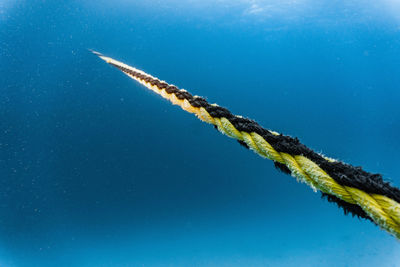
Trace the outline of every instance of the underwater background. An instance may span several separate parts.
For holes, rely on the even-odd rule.
[[[75,1],[1,0],[0,5],[0,266],[379,266],[400,266],[400,242],[370,222],[351,217],[303,184],[275,169],[271,161],[263,159],[139,84],[90,53],[87,49],[94,49],[230,109],[234,113],[254,119],[266,128],[298,137],[303,143],[321,153],[381,174],[395,185],[400,186],[399,152],[400,112],[400,2],[395,0],[370,1],[262,0],[217,1],[203,0],[127,1]]]

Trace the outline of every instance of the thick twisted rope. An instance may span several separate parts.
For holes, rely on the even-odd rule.
[[[346,212],[370,220],[400,239],[400,190],[382,179],[381,175],[369,173],[357,167],[326,157],[313,151],[300,143],[298,139],[283,135],[263,128],[254,121],[240,116],[234,115],[228,110],[215,104],[209,104],[204,98],[193,96],[185,90],[179,89],[144,72],[96,52],[92,51],[102,59],[114,66],[149,89],[155,92],[188,112],[193,113],[201,120],[215,126],[219,131],[236,140],[245,147],[249,148],[261,156],[274,161],[276,167],[310,186],[314,191],[319,190],[329,201],[334,202]]]

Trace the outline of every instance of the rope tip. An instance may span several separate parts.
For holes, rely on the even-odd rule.
[[[99,57],[103,60],[107,62],[108,63],[110,63],[112,59],[108,57],[105,56],[99,52],[96,51],[91,49],[88,49],[89,51],[95,55],[97,55]]]
[[[100,54],[102,53],[96,51],[92,49],[89,49],[87,50],[94,54],[98,56],[103,56],[103,54]]]

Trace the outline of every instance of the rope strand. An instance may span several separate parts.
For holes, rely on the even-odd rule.
[[[292,138],[264,128],[254,121],[240,116],[234,115],[228,110],[215,104],[209,104],[204,98],[192,95],[185,90],[176,87],[158,79],[142,71],[96,52],[91,51],[103,60],[117,68],[146,87],[177,105],[187,112],[195,114],[200,120],[213,125],[222,133],[236,140],[262,157],[272,160],[278,168],[310,186],[314,191],[318,190],[332,202],[336,202],[339,207],[343,208],[346,214],[350,213],[356,216],[369,219],[396,237],[400,240],[400,190],[382,179],[382,175],[366,172],[360,167],[356,167],[324,156],[315,152],[299,142],[298,138]]]

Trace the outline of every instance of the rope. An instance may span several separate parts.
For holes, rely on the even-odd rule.
[[[213,125],[222,133],[237,140],[242,145],[252,150],[260,156],[272,160],[277,168],[294,177],[300,182],[306,183],[315,191],[319,190],[328,201],[334,202],[347,213],[370,220],[400,240],[400,190],[384,181],[380,174],[373,174],[365,171],[360,167],[353,166],[317,153],[300,143],[298,139],[283,135],[273,131],[263,128],[255,121],[233,114],[228,110],[215,104],[209,104],[204,98],[192,95],[185,90],[176,87],[158,79],[142,71],[96,52],[91,51],[103,60],[117,68],[146,87],[188,112],[196,115],[200,120]]]

